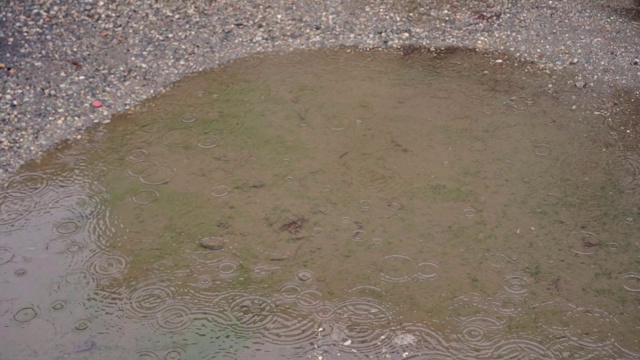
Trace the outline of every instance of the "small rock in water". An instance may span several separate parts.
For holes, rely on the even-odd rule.
[[[581,81],[580,82],[576,82],[575,85],[578,88],[584,88],[586,87],[586,83]]]
[[[204,248],[214,251],[220,251],[224,249],[224,241],[222,238],[214,237],[209,237],[199,240],[199,245]]]

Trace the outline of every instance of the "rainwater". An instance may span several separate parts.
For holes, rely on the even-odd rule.
[[[4,184],[0,193],[0,359],[19,359],[624,359],[640,359],[640,213],[625,189],[638,180],[637,174],[624,175],[630,161],[599,139],[599,115],[581,110],[576,86],[550,86],[550,76],[533,65],[464,50],[429,51],[408,46],[401,51],[318,50],[248,58],[177,83],[165,93],[60,147],[28,166]]]

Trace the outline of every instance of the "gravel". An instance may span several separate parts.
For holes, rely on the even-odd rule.
[[[220,65],[255,53],[340,45],[368,48],[392,48],[406,43],[440,47],[452,45],[505,53],[514,58],[536,62],[552,71],[568,67],[575,70],[575,87],[596,86],[606,92],[625,91],[640,97],[640,1],[628,0],[317,0],[294,1],[284,0],[190,0],[5,0],[0,12],[0,182],[16,171],[19,166],[61,141],[82,136],[82,131],[93,124],[108,122],[111,115],[120,112],[161,91],[170,84],[191,73]],[[97,99],[103,106],[91,106]]]

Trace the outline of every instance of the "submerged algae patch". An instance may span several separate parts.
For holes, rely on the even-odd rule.
[[[192,79],[147,105],[162,115],[167,127],[184,131],[186,143],[175,148],[169,139],[180,139],[179,135],[160,131],[158,147],[151,143],[145,151],[175,168],[175,178],[159,185],[157,205],[164,213],[148,220],[189,229],[191,247],[197,246],[197,237],[210,235],[230,238],[236,248],[251,247],[255,261],[286,261],[290,267],[297,257],[304,258],[304,266],[315,266],[330,282],[341,283],[330,271],[330,252],[356,240],[389,242],[398,254],[419,235],[412,233],[429,224],[449,238],[468,226],[461,222],[472,220],[486,225],[465,230],[464,238],[481,243],[485,252],[500,246],[506,234],[532,228],[561,234],[597,207],[594,198],[573,204],[574,220],[546,223],[551,216],[557,216],[564,208],[538,206],[548,198],[543,189],[559,185],[564,198],[581,197],[579,191],[591,192],[610,201],[621,194],[598,190],[595,183],[566,187],[555,179],[564,177],[576,182],[573,176],[591,167],[607,170],[600,161],[584,162],[582,155],[570,151],[577,137],[550,130],[546,118],[527,117],[527,112],[540,116],[535,104],[542,91],[532,77],[524,80],[531,89],[504,77],[499,81],[467,68],[463,71],[438,62],[432,72],[428,58],[417,62],[417,54],[399,59],[382,55],[379,59],[384,66],[360,69],[357,65],[341,61],[341,67],[324,67],[350,76],[323,75],[323,66],[316,70],[299,64],[317,61],[304,54],[288,69],[291,75],[280,77],[282,64],[269,58],[260,59],[261,68],[244,68],[223,86],[210,75]],[[552,116],[577,129],[581,126],[571,113],[560,110]],[[308,222],[299,234],[281,230],[301,218]],[[521,93],[514,95],[494,88],[504,80]],[[366,264],[359,251],[346,250],[338,253]],[[200,89],[197,96],[176,100],[189,88]],[[495,231],[473,235],[469,231],[486,231],[487,224],[501,224]],[[223,231],[214,225],[224,218],[229,228]],[[204,147],[196,142],[206,135],[211,137]],[[460,238],[456,246],[476,247]],[[276,217],[273,205],[287,210]],[[539,217],[527,228],[530,213]],[[564,164],[577,173],[561,173]],[[428,216],[422,220],[410,219],[421,214]],[[155,210],[141,211],[151,218]],[[578,162],[565,163],[572,155]],[[352,270],[350,278],[359,278]],[[402,204],[399,209],[388,204]],[[188,245],[179,245],[186,252]],[[179,256],[180,251],[167,256]]]

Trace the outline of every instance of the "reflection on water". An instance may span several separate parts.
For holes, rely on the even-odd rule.
[[[69,359],[335,359],[583,359],[640,358],[640,274],[638,208],[624,196],[635,187],[634,157],[594,143],[593,114],[579,112],[553,98],[546,77],[525,64],[492,63],[489,57],[462,51],[394,53],[323,50],[249,59],[183,81],[159,97],[43,157],[4,184],[0,196],[0,316],[4,325],[0,343],[3,358]]]

